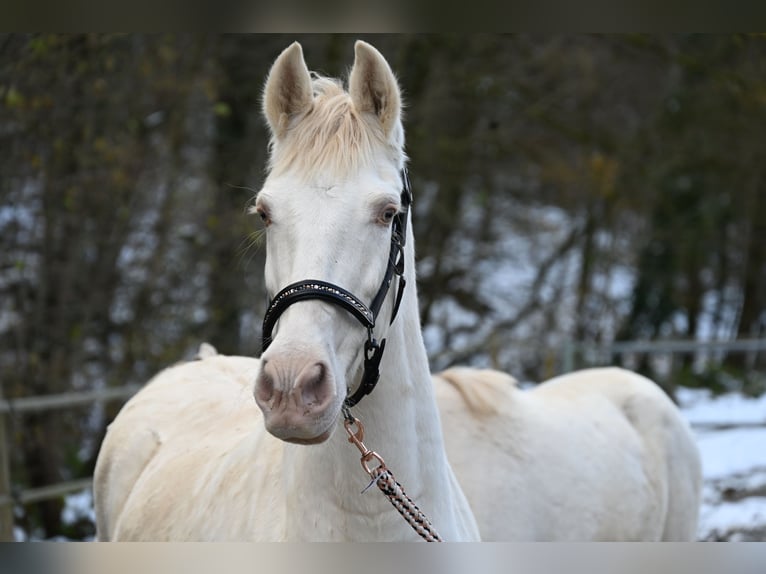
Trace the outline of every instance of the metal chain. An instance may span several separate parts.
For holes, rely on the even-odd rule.
[[[396,481],[393,474],[387,467],[381,456],[367,448],[362,441],[364,436],[364,428],[361,422],[350,414],[348,409],[344,407],[344,426],[349,436],[349,441],[357,447],[361,454],[361,463],[363,468],[400,514],[421,537],[428,542],[442,542],[442,539],[433,527],[429,519],[407,495],[400,483]],[[374,459],[378,464],[370,469],[369,464]]]

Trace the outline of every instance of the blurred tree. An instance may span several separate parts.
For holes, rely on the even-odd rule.
[[[646,124],[647,135],[644,153],[647,208],[645,213],[647,226],[637,268],[638,277],[632,307],[619,336],[628,339],[678,335],[689,338],[725,338],[735,336],[759,336],[763,331],[764,283],[763,212],[759,207],[764,163],[763,148],[757,144],[763,131],[766,111],[762,97],[766,84],[757,70],[763,67],[765,46],[760,36],[674,36],[663,41],[667,75],[664,104]]]
[[[187,120],[183,98],[189,90],[195,56],[187,41],[175,38],[87,35],[41,35],[6,38],[2,46],[3,136],[3,232],[2,267],[6,327],[0,334],[4,351],[3,388],[7,397],[45,394],[133,379],[133,373],[116,370],[115,355],[131,360],[131,339],[140,337],[142,309],[121,319],[118,308],[128,259],[132,258],[130,239],[137,221],[151,219],[163,225],[162,196],[158,211],[148,215],[147,209],[155,210],[151,170],[166,168],[151,160],[158,148],[158,136],[182,142],[180,128]],[[84,430],[81,418],[31,415],[13,422],[17,440],[24,448],[15,450],[14,471],[29,487],[41,486],[91,471],[90,467],[64,467],[67,451],[77,451]],[[40,503],[26,519],[28,528],[50,536],[60,529],[60,501]],[[154,253],[161,258],[165,253],[160,247]],[[63,435],[72,441],[62,446]]]

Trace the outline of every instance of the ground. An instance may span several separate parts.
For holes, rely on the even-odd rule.
[[[692,425],[701,453],[705,480],[698,535],[699,540],[724,541],[766,541],[766,395],[756,398],[748,398],[736,393],[713,397],[709,391],[682,389],[678,396],[683,412]]]

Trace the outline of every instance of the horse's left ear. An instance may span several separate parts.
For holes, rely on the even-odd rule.
[[[385,58],[372,46],[359,39],[355,44],[355,60],[349,77],[349,92],[355,107],[360,112],[367,112],[375,114],[381,122],[385,134],[388,138],[400,119],[401,105],[401,99],[399,87],[395,77]]]
[[[311,78],[304,60],[301,45],[295,42],[282,52],[273,65],[268,76],[264,90],[263,101],[263,112],[273,135],[278,138],[284,135],[288,127],[290,119],[310,109],[313,100]]]

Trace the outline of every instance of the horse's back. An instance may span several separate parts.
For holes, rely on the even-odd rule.
[[[513,380],[495,372],[467,369],[450,370],[434,378],[442,416],[448,455],[480,522],[483,539],[648,539],[691,540],[695,536],[700,488],[700,461],[690,430],[671,401],[657,385],[643,377],[618,368],[589,369],[558,377],[525,392],[514,387]],[[487,469],[503,469],[494,479],[486,479]],[[511,515],[498,516],[497,507],[511,509]]]
[[[694,540],[696,536],[701,486],[701,460],[691,429],[671,399],[652,381],[638,374],[619,368],[594,368],[580,371],[558,377],[536,388],[536,392],[547,398],[556,395],[559,402],[575,403],[578,395],[593,394],[606,398],[617,410],[618,415],[628,422],[640,437],[643,450],[644,471],[650,480],[656,498],[664,509],[664,518],[661,539],[668,541]]]
[[[701,459],[691,428],[671,399],[652,381],[640,375],[623,369],[611,368],[581,370],[551,382],[572,387],[567,392],[591,386],[610,400],[641,437],[646,464],[654,470],[656,497],[665,499],[665,517],[661,539],[667,541],[683,541],[694,540],[696,536],[702,482]],[[545,384],[539,390],[545,393]]]
[[[200,360],[183,363],[162,371],[126,404],[109,427],[99,455],[94,478],[94,496],[99,540],[168,540],[241,539],[258,534],[255,514],[280,516],[276,509],[268,508],[268,501],[252,501],[253,481],[275,482],[281,455],[281,443],[267,437],[251,392],[260,365],[257,359],[207,354]],[[242,508],[239,513],[226,513],[233,506]]]

